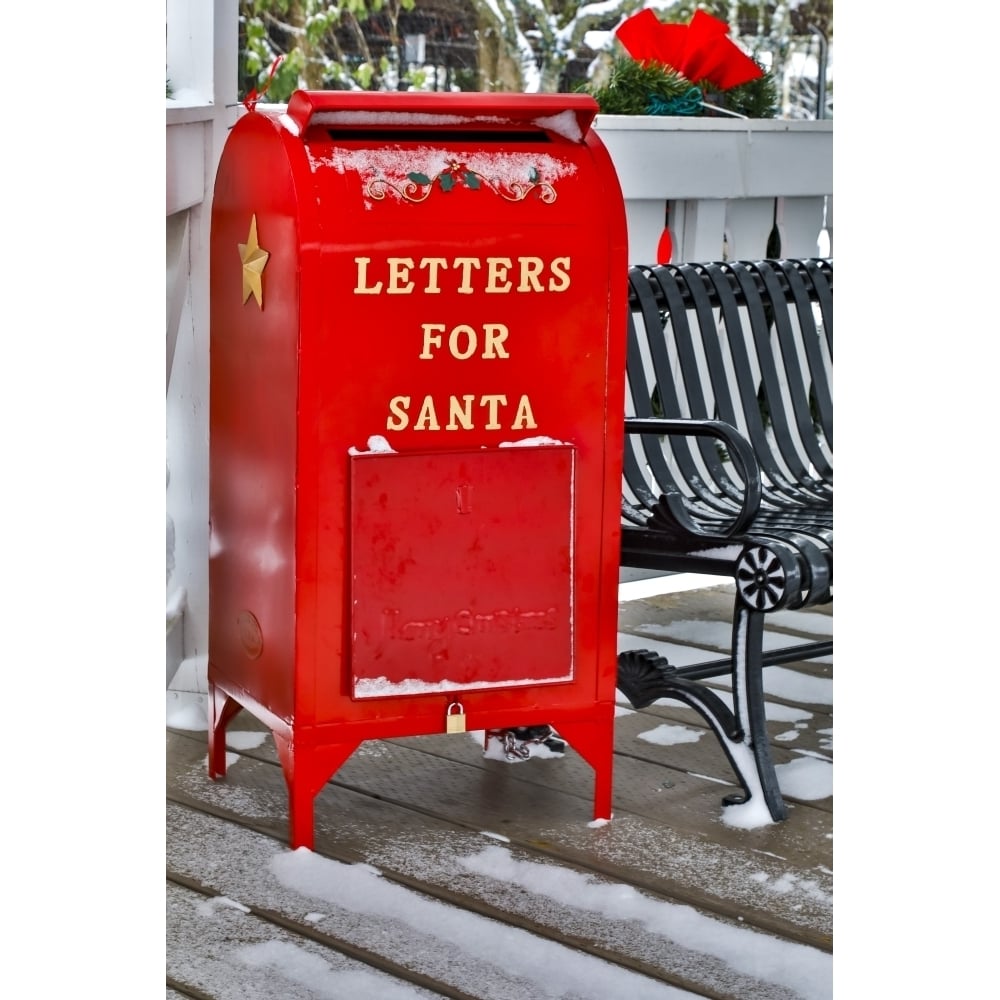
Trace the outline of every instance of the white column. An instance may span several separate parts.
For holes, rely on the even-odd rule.
[[[167,685],[174,690],[201,693],[207,691],[208,586],[209,294],[211,202],[216,168],[228,131],[237,118],[238,0],[167,0],[166,46],[167,76],[175,99],[167,102],[167,261],[166,400],[167,520]]]

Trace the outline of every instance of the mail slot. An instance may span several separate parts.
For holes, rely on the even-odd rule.
[[[228,136],[216,175],[211,224],[209,687],[209,774],[225,776],[225,728],[242,707],[273,732],[289,790],[290,846],[313,847],[314,797],[364,740],[551,724],[595,770],[594,818],[610,818],[615,690],[627,235],[622,197],[612,162],[590,124],[598,106],[586,95],[297,92],[284,106],[250,106]]]

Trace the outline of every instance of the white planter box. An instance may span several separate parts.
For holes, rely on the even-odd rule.
[[[614,162],[625,199],[629,230],[629,256],[632,263],[652,263],[668,211],[675,261],[764,256],[768,235],[777,223],[785,256],[815,255],[820,231],[830,231],[829,197],[833,190],[833,121],[596,115],[594,126]]]
[[[627,199],[662,197],[673,199],[824,195],[832,193],[833,120],[794,121],[765,119],[746,120],[715,118],[597,115],[593,125],[610,153]]]

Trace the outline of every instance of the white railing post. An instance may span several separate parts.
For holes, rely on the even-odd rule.
[[[671,214],[672,226],[671,231],[674,238],[672,261],[721,260],[725,228],[726,201],[719,199],[689,198],[673,202]]]
[[[824,211],[824,197],[777,197],[776,202],[776,222],[780,236],[781,255],[785,257],[806,257],[819,255],[819,235],[823,229]]]
[[[770,196],[727,200],[725,204],[726,259],[734,260],[763,258],[767,255],[767,245],[775,220],[775,199]],[[699,260],[703,258],[685,258],[689,260]]]

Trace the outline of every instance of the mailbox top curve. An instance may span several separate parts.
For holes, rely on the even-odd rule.
[[[583,142],[599,107],[591,96],[579,94],[530,94],[383,92],[297,91],[290,99],[281,123],[294,134],[304,137],[309,129],[317,126],[348,129],[390,129],[403,132],[431,128],[444,131],[456,130],[536,132],[571,142]]]

